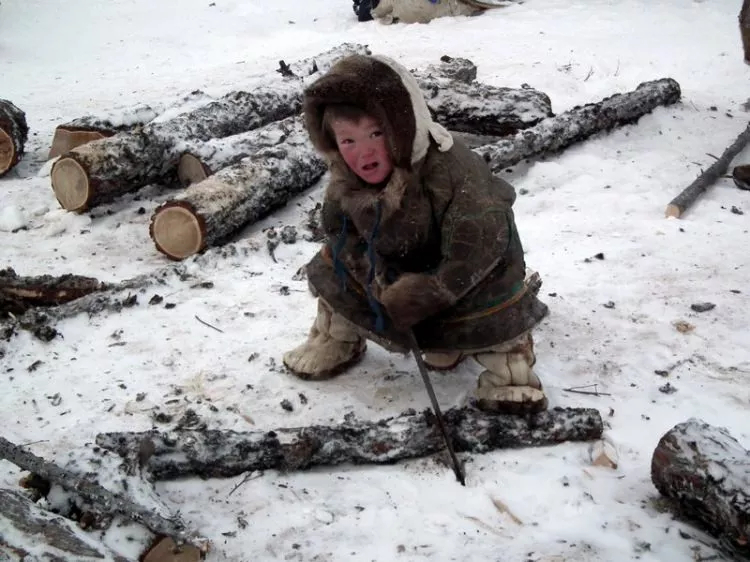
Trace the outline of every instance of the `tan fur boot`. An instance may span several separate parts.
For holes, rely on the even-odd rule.
[[[341,315],[334,313],[322,299],[318,299],[318,314],[308,336],[307,341],[294,349],[284,354],[283,361],[286,367],[300,378],[308,380],[322,380],[334,377],[359,361],[363,357],[366,347],[366,342]]]
[[[533,349],[533,340],[530,333],[527,332],[509,342],[474,355],[475,359],[486,369],[479,375],[478,386],[475,393],[478,407],[483,410],[501,413],[526,413],[542,411],[547,408],[547,399],[542,389],[541,383],[532,368],[535,363],[535,357]]]
[[[451,352],[424,352],[424,360],[425,364],[429,369],[437,371],[444,371],[454,369],[464,358],[464,354],[460,351],[455,351]]]
[[[440,0],[435,3],[425,0],[381,0],[371,13],[374,18],[384,24],[390,24],[396,21],[402,23],[427,23],[436,18],[447,16],[475,15],[483,10],[465,3],[460,0]]]

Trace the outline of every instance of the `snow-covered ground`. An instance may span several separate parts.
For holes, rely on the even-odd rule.
[[[664,218],[664,207],[748,125],[750,67],[743,65],[737,19],[739,0],[533,0],[472,18],[447,18],[424,25],[357,23],[348,0],[269,1],[148,0],[4,0],[0,8],[0,95],[24,109],[31,131],[24,160],[0,182],[0,267],[13,267],[20,275],[79,273],[114,282],[170,266],[148,237],[148,222],[155,207],[170,195],[153,187],[82,216],[62,211],[52,194],[46,157],[55,125],[85,114],[114,115],[138,103],[168,103],[197,88],[212,96],[251,86],[279,65],[313,55],[345,41],[363,43],[416,69],[438,61],[441,54],[466,57],[478,64],[479,80],[498,86],[530,85],[549,94],[556,112],[635,88],[640,82],[670,76],[682,86],[683,102],[645,116],[640,122],[579,144],[554,157],[504,173],[520,192],[515,211],[530,266],[542,274],[550,315],[535,332],[539,374],[554,406],[595,407],[607,421],[606,436],[620,451],[616,470],[591,466],[588,443],[505,451],[467,457],[467,487],[460,487],[450,469],[430,458],[385,467],[347,466],[284,474],[270,471],[232,491],[242,478],[178,481],[156,486],[162,498],[215,543],[208,560],[340,560],[679,561],[715,554],[700,533],[661,509],[650,476],[650,458],[659,438],[675,424],[694,416],[725,428],[750,448],[749,194],[721,179],[681,220]],[[71,318],[57,325],[63,337],[44,344],[25,332],[0,345],[0,434],[52,459],[81,448],[101,431],[151,429],[156,410],[180,416],[189,406],[212,428],[255,430],[341,421],[348,412],[373,420],[430,404],[413,361],[371,345],[364,363],[330,382],[304,383],[283,371],[281,354],[304,338],[315,313],[314,300],[294,275],[318,248],[305,240],[277,247],[274,261],[266,250],[266,228],[291,225],[304,235],[305,213],[322,197],[322,183],[265,221],[246,229],[232,243],[181,264],[194,277],[182,282],[177,275],[139,295],[139,304],[120,313]],[[468,363],[433,380],[443,409],[466,402],[479,368]],[[135,559],[145,536],[132,526],[112,529],[106,540]],[[20,471],[3,462],[0,484],[14,487]],[[604,396],[582,395],[564,390],[594,384]],[[690,304],[709,301],[717,306],[708,312],[694,313]],[[500,500],[516,517],[499,512],[492,500]],[[156,292],[165,298],[159,306],[146,304]],[[678,320],[690,323],[692,331],[676,330]],[[284,398],[294,404],[291,413],[279,405]],[[735,162],[750,162],[750,149]],[[668,381],[676,393],[659,391]],[[205,280],[214,288],[192,287]]]

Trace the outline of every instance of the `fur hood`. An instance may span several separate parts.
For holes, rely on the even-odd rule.
[[[447,130],[433,121],[419,86],[405,67],[385,56],[352,55],[341,59],[323,76],[305,90],[304,112],[307,129],[313,144],[320,152],[332,159],[338,151],[333,141],[323,129],[322,120],[326,104],[338,103],[353,105],[361,108],[378,120],[383,128],[395,167],[411,171],[413,166],[425,157],[432,138],[440,151],[448,151],[453,144],[453,138]]]

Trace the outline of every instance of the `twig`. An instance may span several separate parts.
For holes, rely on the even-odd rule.
[[[201,323],[221,333],[225,333],[220,329],[206,322],[201,319],[196,315],[195,314],[195,318]]]
[[[227,497],[231,496],[236,490],[250,480],[263,476],[264,472],[265,471],[260,470],[256,471],[252,471],[247,474],[227,495]]]
[[[593,75],[594,71],[593,72],[593,67],[591,66],[587,75],[584,79],[583,81],[585,82],[586,81]]]
[[[597,388],[598,384],[589,384],[591,385],[586,385],[574,387],[563,389],[563,391],[568,392],[582,394],[586,395],[603,396],[611,396],[611,394],[607,393],[598,392]],[[591,388],[593,387],[595,391],[591,391],[579,390],[586,388]]]

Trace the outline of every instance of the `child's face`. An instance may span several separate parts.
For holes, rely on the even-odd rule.
[[[378,184],[387,179],[393,169],[390,153],[387,146],[385,137],[378,121],[371,117],[367,116],[357,121],[345,119],[334,120],[331,125],[338,149],[350,169],[368,184]]]

